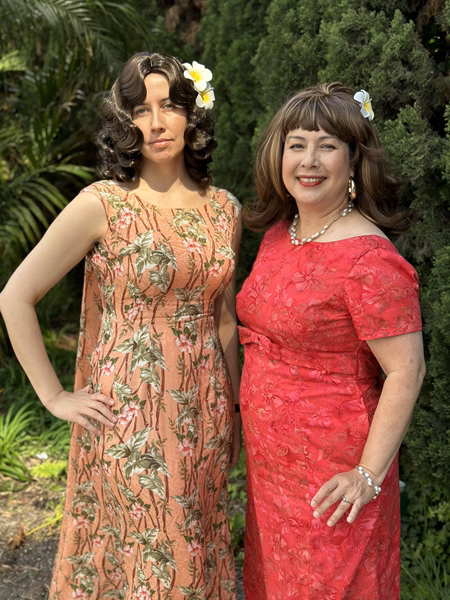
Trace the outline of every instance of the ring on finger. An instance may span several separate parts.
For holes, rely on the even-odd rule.
[[[346,496],[342,497],[342,502],[351,504],[351,502],[344,497]]]

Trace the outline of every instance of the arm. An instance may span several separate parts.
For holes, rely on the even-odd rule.
[[[425,373],[421,331],[387,338],[366,341],[378,361],[386,376],[378,404],[360,460],[360,464],[366,471],[370,471],[374,484],[381,485],[406,433]],[[337,474],[321,487],[312,500],[310,505],[315,509],[314,516],[319,516],[336,502],[340,503],[328,521],[328,525],[334,525],[349,508],[349,503],[340,502],[343,496],[353,505],[347,518],[347,522],[353,522],[362,506],[373,498],[375,492],[358,472],[354,470]]]
[[[18,359],[42,403],[53,415],[62,419],[78,423],[95,434],[99,432],[85,417],[90,417],[106,425],[113,426],[115,417],[106,406],[113,403],[112,399],[97,393],[89,394],[88,388],[74,393],[64,392],[47,355],[35,311],[35,305],[65,274],[83,258],[96,242],[102,238],[106,230],[106,217],[102,204],[93,194],[82,192],[65,208],[52,224],[40,242],[27,257],[13,274],[0,296],[0,309],[3,315],[14,350]]]
[[[231,380],[235,405],[239,405],[239,384],[240,376],[238,360],[238,340],[237,321],[235,309],[235,272],[233,272],[232,279],[222,294],[216,299],[215,304],[214,316],[218,330],[219,336],[224,353]],[[241,427],[240,414],[235,411],[234,433],[232,454],[230,467],[235,466],[238,460],[241,443]],[[240,215],[236,225],[235,237],[232,244],[235,255],[235,265],[237,265],[242,225]]]

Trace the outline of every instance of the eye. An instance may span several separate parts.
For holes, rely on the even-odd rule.
[[[168,102],[164,104],[162,108],[170,110],[176,108],[174,104],[170,102]]]
[[[332,149],[332,150],[336,149],[336,146],[332,144],[324,144],[323,143],[322,148],[328,149]]]
[[[302,149],[304,148],[304,145],[300,143],[296,142],[298,143],[293,143],[288,146],[289,149],[295,149],[293,150]]]
[[[147,109],[143,107],[139,108],[138,108],[133,111],[133,117],[140,116],[146,113]]]

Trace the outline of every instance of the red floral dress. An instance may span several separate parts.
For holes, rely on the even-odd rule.
[[[399,494],[397,460],[390,468],[378,498],[364,506],[353,525],[342,519],[332,529],[326,525],[326,518],[335,507],[319,519],[313,518],[309,502],[321,485],[337,473],[348,470],[358,464],[382,387],[380,368],[365,340],[399,335],[421,330],[416,273],[390,242],[379,236],[363,236],[332,242],[313,242],[300,247],[290,244],[286,223],[279,223],[265,234],[253,269],[237,298],[238,315],[244,326],[239,329],[245,355],[240,398],[247,459],[248,500],[245,543],[244,588],[247,600],[395,600],[399,595]]]

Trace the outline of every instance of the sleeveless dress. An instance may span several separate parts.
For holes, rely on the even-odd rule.
[[[116,598],[126,600],[233,599],[235,583],[234,565],[227,519],[226,496],[234,410],[231,385],[213,316],[214,301],[231,280],[234,268],[233,239],[240,206],[231,193],[214,188],[208,203],[197,209],[169,209],[148,205],[113,181],[102,181],[85,188],[102,201],[109,224],[106,234],[87,256],[75,384],[75,390],[89,385],[116,400],[113,411],[119,419],[115,428],[102,428],[102,436],[96,436],[75,424],[72,429],[65,507],[59,547],[50,588],[51,600]]]
[[[247,488],[248,500],[245,537],[244,588],[247,600],[395,600],[399,594],[399,498],[397,459],[392,465],[383,483],[379,497],[364,506],[352,525],[341,519],[332,529],[325,524],[335,507],[316,520],[309,502],[320,487],[336,473],[349,470],[358,464],[382,387],[380,368],[365,340],[387,337],[416,331],[421,329],[416,272],[386,239],[371,235],[324,243],[314,242],[299,246],[291,245],[286,223],[279,223],[265,234],[255,263],[237,298],[238,316],[244,326],[239,330],[245,357],[241,385],[240,401],[247,461]]]

